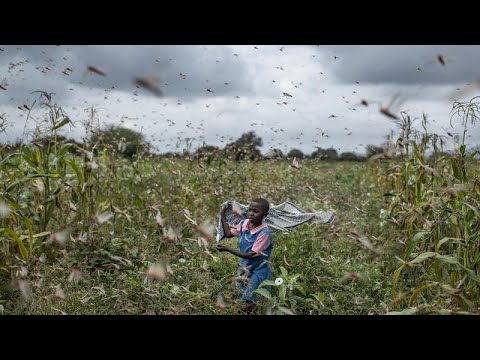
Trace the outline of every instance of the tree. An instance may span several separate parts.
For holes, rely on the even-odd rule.
[[[353,152],[344,152],[342,153],[341,154],[339,160],[344,161],[361,161],[362,159],[363,158],[359,156]]]
[[[249,131],[249,132],[242,134],[240,138],[233,142],[226,145],[225,149],[227,153],[227,156],[234,160],[243,160],[248,159],[253,160],[257,159],[261,157],[261,151],[257,148],[263,145],[262,139],[256,135],[254,131]]]
[[[204,144],[203,146],[198,148],[194,154],[194,158],[207,161],[207,163],[210,163],[213,159],[217,158],[221,155],[222,151],[222,150],[215,146],[211,145],[206,145]]]
[[[265,158],[270,159],[280,159],[284,157],[284,153],[280,150],[282,149],[272,148],[264,155]]]
[[[337,150],[333,148],[325,149],[318,147],[316,151],[314,151],[311,155],[312,158],[319,158],[322,160],[338,160],[338,155]]]
[[[368,144],[366,147],[366,157],[369,158],[375,155],[384,153],[384,148],[385,147],[376,145]]]
[[[290,150],[287,156],[287,157],[292,158],[296,157],[298,159],[303,159],[305,156],[303,152],[300,150],[295,148],[291,150]]]
[[[134,130],[114,125],[109,125],[106,129],[98,131],[92,136],[92,142],[110,146],[125,157],[130,158],[137,154],[142,153],[148,154],[151,146],[145,139],[144,135]]]

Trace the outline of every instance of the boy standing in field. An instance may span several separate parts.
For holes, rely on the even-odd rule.
[[[232,205],[223,205],[221,211],[221,220],[225,236],[228,238],[239,236],[239,250],[233,249],[221,244],[217,244],[217,249],[222,252],[226,251],[240,258],[238,274],[240,281],[237,283],[242,292],[241,298],[247,303],[251,310],[256,299],[256,294],[252,293],[263,281],[271,278],[271,269],[269,261],[273,245],[273,239],[270,230],[264,222],[269,210],[270,205],[268,201],[262,198],[257,198],[250,203],[248,211],[248,218],[242,221],[234,228],[230,228],[227,221],[225,211]],[[270,291],[270,287],[265,287],[266,291]]]

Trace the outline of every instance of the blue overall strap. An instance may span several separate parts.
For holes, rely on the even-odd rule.
[[[239,236],[241,236],[242,232],[243,222],[246,220],[241,220],[240,223],[240,232]]]

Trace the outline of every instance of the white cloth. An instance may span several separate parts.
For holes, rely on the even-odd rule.
[[[279,231],[287,233],[289,228],[295,227],[308,222],[332,223],[334,219],[335,215],[334,211],[319,211],[308,213],[293,203],[285,202],[281,204],[272,206],[271,205],[267,216],[264,220],[271,232],[275,232]],[[250,206],[241,204],[233,200],[228,200],[221,205],[232,204],[232,207],[228,208],[225,213],[227,221],[230,225],[236,226],[241,221],[247,218],[248,208]],[[221,220],[221,216],[219,213],[219,217],[216,240],[218,242],[224,238],[225,236]],[[231,210],[233,206],[241,211],[242,215],[236,214]]]

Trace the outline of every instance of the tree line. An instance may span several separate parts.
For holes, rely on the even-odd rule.
[[[141,154],[156,157],[186,157],[210,161],[217,158],[230,159],[234,161],[291,158],[304,159],[309,158],[330,161],[364,161],[374,155],[384,153],[385,146],[369,144],[365,149],[366,154],[362,155],[352,152],[344,152],[340,153],[334,148],[324,148],[318,147],[310,154],[306,154],[297,148],[293,148],[286,153],[279,149],[270,149],[263,155],[260,149],[263,145],[263,140],[253,131],[245,132],[237,139],[227,144],[222,148],[213,145],[205,144],[192,151],[185,149],[181,152],[168,152],[162,153],[154,152],[154,147],[147,141],[142,133],[121,126],[109,125],[108,127],[95,131],[88,140],[95,145],[95,151],[102,151],[107,148],[117,152],[127,158],[134,158]],[[71,143],[80,147],[84,145],[73,139],[58,134],[55,140],[59,143]],[[43,137],[45,138],[34,139],[33,143],[39,146],[46,147],[52,144],[53,138]],[[18,148],[22,143],[18,141],[14,144],[8,146],[12,149]],[[75,147],[71,147],[71,152],[76,153]]]

